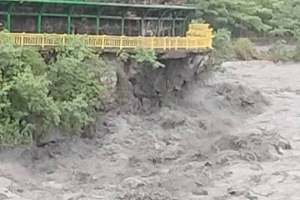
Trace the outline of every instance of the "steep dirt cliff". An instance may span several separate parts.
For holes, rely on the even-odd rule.
[[[131,59],[126,62],[117,62],[117,70],[116,101],[124,108],[130,109],[134,111],[149,112],[154,108],[161,107],[163,103],[168,101],[173,98],[183,97],[184,93],[190,85],[194,84],[206,67],[206,61],[208,60],[210,51],[205,51],[201,53],[175,52],[162,53],[158,55],[158,61],[162,63],[166,67],[155,68],[148,63],[138,63],[133,59]],[[114,57],[112,59],[117,60]]]

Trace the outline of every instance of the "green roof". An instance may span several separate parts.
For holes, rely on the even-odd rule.
[[[76,5],[93,6],[106,7],[104,6],[111,7],[116,7],[133,8],[137,8],[156,9],[160,9],[185,10],[195,10],[196,8],[195,6],[187,5],[176,5],[156,4],[135,4],[121,3],[121,0],[110,1],[108,0],[0,0],[0,3],[5,2],[9,3],[10,2],[23,3],[27,2],[28,3],[35,3],[56,4]]]

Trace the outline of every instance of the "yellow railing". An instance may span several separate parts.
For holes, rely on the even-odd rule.
[[[165,50],[176,49],[195,49],[210,48],[212,45],[212,35],[210,30],[204,34],[200,36],[182,37],[143,37],[121,36],[94,35],[78,36],[77,37],[82,37],[83,42],[89,47],[105,49],[132,49],[137,47],[141,47],[155,49],[161,49]],[[39,34],[17,33],[7,33],[10,38],[17,44],[23,46],[36,46],[44,48],[49,47],[53,47],[65,45],[71,38],[77,36],[73,36],[62,34]]]

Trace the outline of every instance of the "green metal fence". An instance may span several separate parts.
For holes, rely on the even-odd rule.
[[[105,21],[116,21],[120,27],[118,35],[126,35],[124,30],[126,22],[133,21],[137,22],[136,25],[141,35],[143,35],[143,29],[149,21],[156,24],[156,36],[165,36],[165,34],[159,34],[166,22],[170,24],[170,32],[169,36],[184,36],[192,13],[196,10],[192,7],[179,5],[155,5],[133,4],[127,4],[120,0],[0,0],[0,22],[4,23],[6,29],[13,32],[12,25],[19,26],[14,22],[13,18],[19,17],[24,19],[27,18],[33,18],[35,25],[35,31],[29,31],[31,33],[56,33],[44,31],[41,28],[48,18],[57,18],[50,26],[57,26],[61,21],[65,21],[64,33],[68,34],[72,33],[72,19],[82,19],[84,18],[93,21],[94,32],[89,34],[102,34],[98,31],[104,26]],[[52,6],[59,9],[54,11],[46,8],[52,8]],[[27,10],[17,10],[21,7],[26,8],[31,8]],[[127,15],[128,12],[135,13],[135,16]],[[178,26],[179,31],[176,31]],[[29,32],[25,30],[22,32]],[[103,34],[110,34],[108,33],[102,33]]]

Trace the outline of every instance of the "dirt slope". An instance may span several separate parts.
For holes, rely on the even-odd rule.
[[[299,199],[300,192],[299,179],[300,145],[299,141],[300,111],[300,84],[297,76],[300,72],[299,65],[277,65],[267,62],[234,62],[224,64],[225,72],[218,71],[212,74],[203,74],[202,81],[181,100],[171,102],[152,114],[143,116],[139,115],[108,113],[98,126],[96,137],[92,140],[73,139],[72,141],[50,145],[42,149],[26,148],[3,150],[0,156],[0,199],[49,200],[115,200],[184,200],[267,199],[277,200],[286,199]]]

